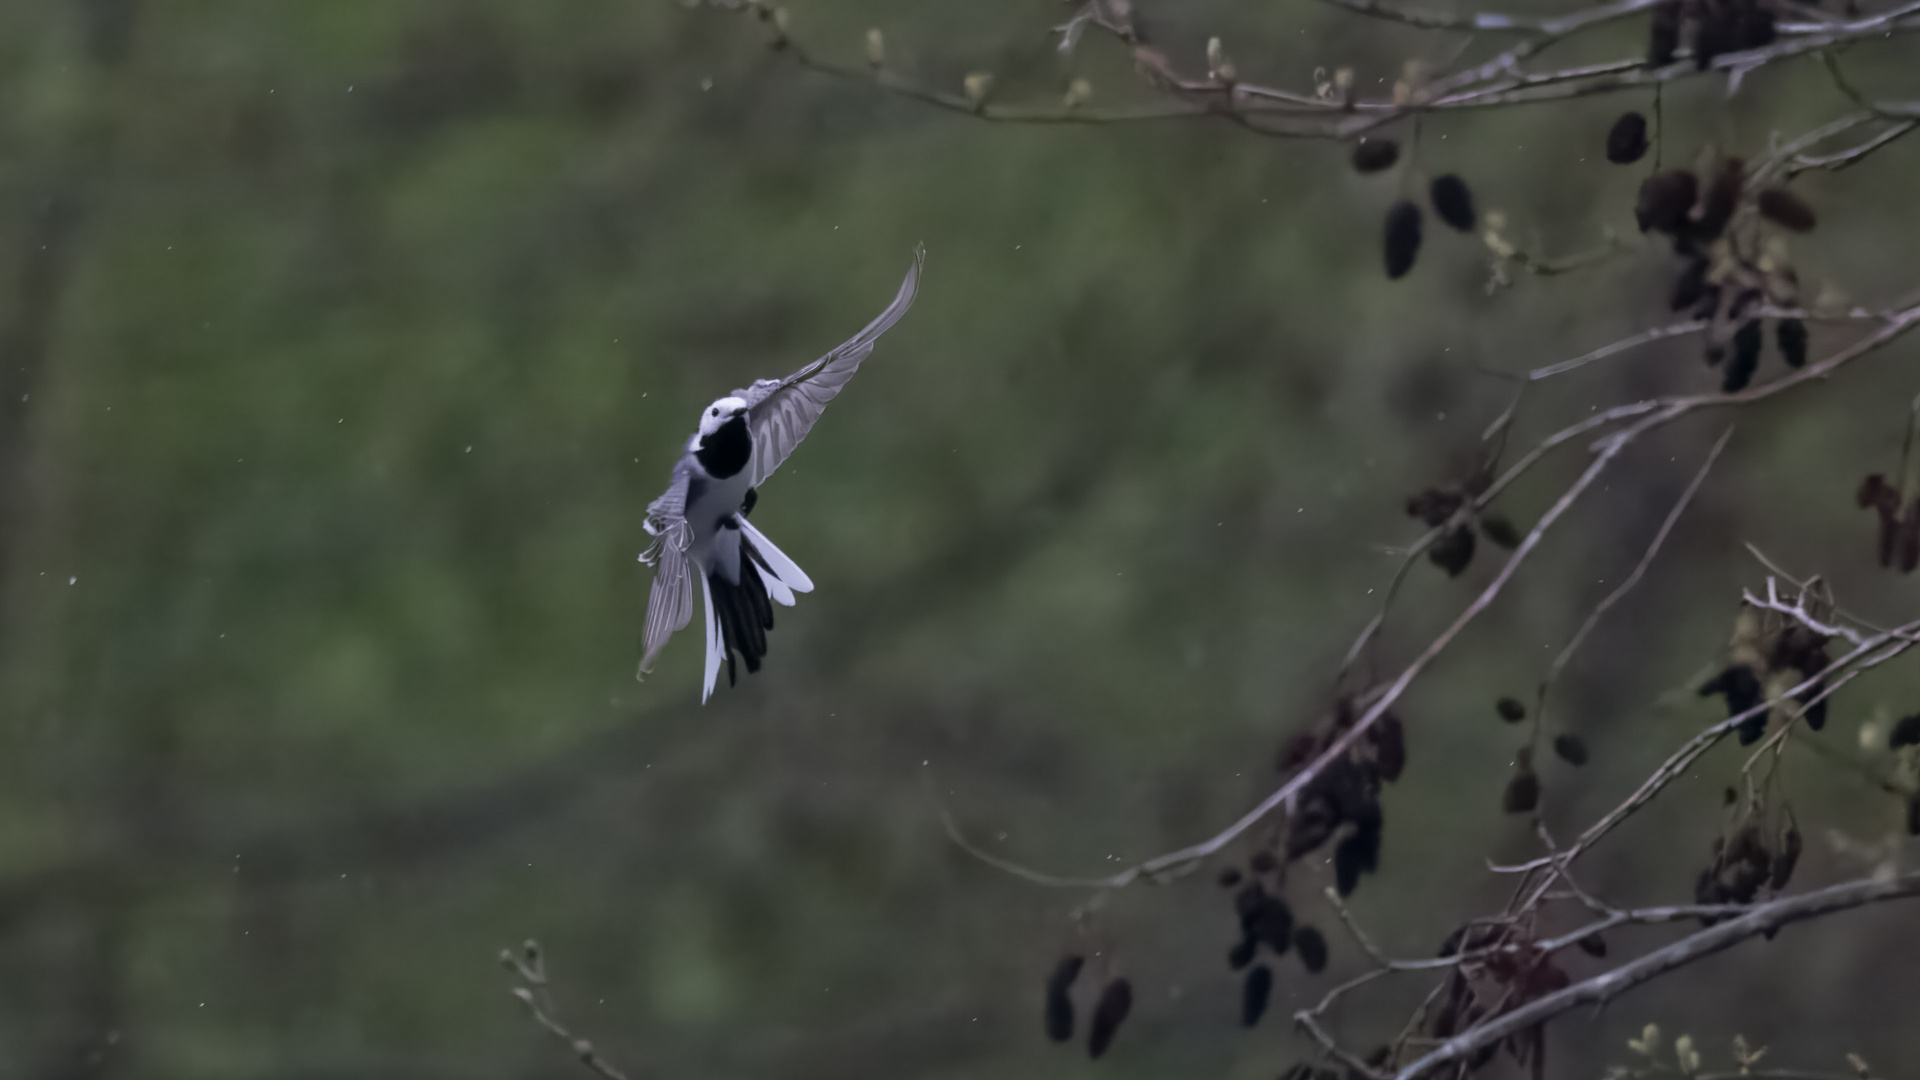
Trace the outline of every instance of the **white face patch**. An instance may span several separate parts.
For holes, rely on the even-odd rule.
[[[738,397],[729,396],[715,400],[701,415],[699,423],[699,434],[703,437],[713,434],[719,427],[734,416],[746,411],[747,403]]]

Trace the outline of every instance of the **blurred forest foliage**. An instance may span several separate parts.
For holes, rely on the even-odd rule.
[[[1379,222],[1400,180],[1354,175],[1340,145],[1259,138],[1221,122],[1065,127],[992,125],[795,69],[739,19],[652,0],[199,3],[21,0],[0,8],[0,1074],[27,1077],[561,1077],[577,1069],[508,999],[495,951],[528,935],[546,944],[571,1021],[615,1058],[657,1077],[1270,1076],[1302,1050],[1283,1020],[1239,1029],[1230,905],[1203,877],[1114,895],[1091,933],[1139,992],[1133,1018],[1103,1062],[1042,1038],[1039,987],[1085,896],[1029,886],[964,855],[941,832],[942,807],[998,854],[1068,873],[1096,873],[1206,836],[1272,787],[1275,746],[1327,704],[1329,674],[1379,601],[1412,491],[1457,477],[1522,372],[1663,322],[1673,260],[1632,228],[1637,171],[1601,159],[1608,123],[1644,93],[1429,120],[1420,167],[1460,173],[1542,253],[1591,249],[1610,227],[1636,246],[1599,267],[1489,293],[1486,249],[1433,223],[1416,271],[1395,283],[1379,271]],[[1907,340],[1831,383],[1743,413],[1727,455],[1647,578],[1569,670],[1555,723],[1592,747],[1591,766],[1544,765],[1548,821],[1577,828],[1716,712],[1690,690],[1723,650],[1753,543],[1872,617],[1911,617],[1916,587],[1873,566],[1872,521],[1851,503],[1860,476],[1896,466],[1917,349]],[[1384,868],[1353,900],[1385,949],[1418,956],[1504,888],[1483,861],[1535,852],[1526,823],[1499,810],[1513,739],[1491,702],[1530,689],[1589,608],[1625,574],[1725,423],[1703,415],[1650,439],[1407,700],[1408,777],[1388,792]],[[679,639],[647,683],[633,681],[646,586],[641,515],[707,400],[815,357],[879,310],[920,240],[929,251],[923,297],[764,495],[755,518],[821,585],[779,624],[765,671],[698,707],[698,633]],[[1738,1031],[1811,1060],[1920,1061],[1912,910],[1866,910],[1733,951],[1554,1033],[1565,1075],[1597,1074],[1649,1016],[1718,1046]],[[1055,54],[1053,4],[793,0],[795,36],[857,64],[867,26],[885,27],[892,63],[944,88],[992,70],[1001,94],[1054,97],[1073,73],[1119,95],[1133,78],[1117,53]],[[1220,33],[1246,73],[1306,89],[1314,69],[1350,64],[1373,87],[1434,40],[1315,4],[1199,2],[1147,9],[1165,49],[1196,57]],[[1795,249],[1804,276],[1876,305],[1913,289],[1920,140],[1908,139],[1855,170],[1804,178],[1823,225]],[[1667,156],[1685,162],[1708,143],[1754,153],[1847,107],[1815,62],[1760,72],[1729,102],[1722,79],[1689,80],[1666,94]],[[1726,749],[1594,856],[1585,884],[1638,903],[1688,896],[1738,756]],[[1904,861],[1898,804],[1810,755],[1790,773],[1812,882]],[[1636,395],[1718,385],[1694,346],[1676,343],[1541,383],[1521,407],[1518,439]],[[1848,686],[1823,737],[1842,760],[1920,690],[1909,661]],[[1417,649],[1496,568],[1486,555],[1457,580],[1418,566],[1388,651]],[[1878,93],[1915,98],[1910,40],[1855,49],[1849,71]],[[1335,962],[1322,977],[1284,968],[1275,1012],[1312,1000],[1358,958],[1325,911]],[[1519,486],[1502,507],[1527,522],[1579,464],[1565,458]]]

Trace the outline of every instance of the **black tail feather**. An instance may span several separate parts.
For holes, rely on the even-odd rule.
[[[736,685],[736,657],[744,663],[749,673],[757,673],[767,650],[766,632],[774,626],[772,603],[754,558],[741,558],[740,563],[740,582],[736,586],[717,573],[710,573],[708,578],[727,656],[729,685]]]

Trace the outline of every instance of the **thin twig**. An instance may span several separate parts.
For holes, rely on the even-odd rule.
[[[1910,874],[1883,881],[1867,880],[1851,882],[1754,906],[1742,915],[1700,931],[1604,973],[1529,1002],[1447,1040],[1397,1073],[1396,1080],[1416,1080],[1451,1062],[1463,1060],[1475,1052],[1581,1005],[1606,1003],[1628,989],[1790,923],[1886,901],[1920,895],[1920,874]]]
[[[1143,877],[1161,879],[1174,872],[1184,872],[1221,850],[1277,810],[1290,805],[1330,765],[1341,758],[1404,693],[1413,682],[1503,590],[1549,529],[1571,508],[1621,451],[1640,437],[1699,410],[1752,404],[1826,377],[1842,367],[1880,349],[1920,322],[1920,304],[1891,315],[1875,332],[1787,376],[1734,393],[1708,393],[1651,399],[1606,409],[1546,438],[1490,486],[1476,505],[1484,505],[1552,448],[1623,419],[1636,419],[1632,425],[1604,437],[1594,445],[1595,459],[1537,522],[1484,590],[1389,684],[1359,718],[1315,758],[1239,819],[1206,840],[1146,860],[1111,876],[1094,879],[1063,878],[1031,871],[996,858],[993,864],[1034,881],[1076,887],[1122,888]],[[1724,723],[1709,731],[1731,730]]]
[[[1554,659],[1540,685],[1537,695],[1536,716],[1543,710],[1550,689],[1569,661],[1607,612],[1637,585],[1699,489],[1731,437],[1734,429],[1730,426],[1715,443],[1705,461],[1674,505],[1630,574],[1592,610],[1569,642]]]
[[[524,942],[520,954],[508,949],[501,949],[499,961],[525,985],[514,985],[509,992],[525,1006],[535,1023],[565,1045],[583,1065],[606,1080],[629,1080],[627,1074],[602,1057],[589,1040],[575,1036],[559,1021],[551,1000],[550,983],[545,969],[543,955],[537,943],[531,939]]]
[[[1657,341],[1695,334],[1708,329],[1708,320],[1695,319],[1653,328],[1614,342],[1571,359],[1534,369],[1526,376],[1531,380],[1536,381],[1558,376],[1600,360],[1634,350]]]

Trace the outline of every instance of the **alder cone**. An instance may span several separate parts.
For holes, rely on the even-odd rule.
[[[1386,170],[1394,166],[1399,158],[1399,146],[1393,139],[1361,139],[1353,148],[1351,163],[1355,170],[1363,174],[1369,174]]]
[[[1477,216],[1471,191],[1462,178],[1454,174],[1448,174],[1435,178],[1430,185],[1430,196],[1435,212],[1447,224],[1460,232],[1472,232],[1477,222]]]
[[[1609,131],[1606,144],[1606,156],[1609,161],[1616,164],[1629,164],[1639,161],[1648,150],[1647,125],[1646,118],[1638,112],[1630,111],[1620,116]]]
[[[1409,200],[1401,200],[1390,209],[1385,220],[1384,250],[1386,271],[1389,279],[1396,280],[1404,276],[1411,270],[1422,242],[1422,214],[1418,205]]]

